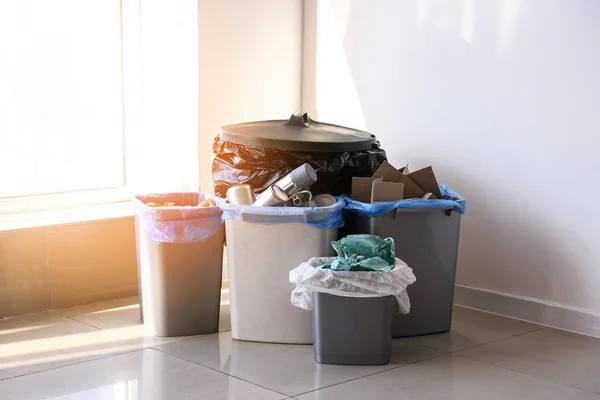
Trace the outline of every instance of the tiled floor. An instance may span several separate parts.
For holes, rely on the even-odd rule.
[[[0,320],[0,399],[161,399],[353,399],[595,399],[600,400],[600,340],[458,307],[454,310],[453,329],[449,333],[394,341],[390,365],[367,367],[320,365],[313,361],[312,346],[253,343],[232,340],[229,330],[229,305],[222,305],[221,334],[167,339],[148,336],[139,321],[139,310],[136,297],[68,309]]]

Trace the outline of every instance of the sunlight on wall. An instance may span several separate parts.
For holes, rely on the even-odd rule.
[[[325,122],[335,123],[341,121],[352,128],[367,130],[358,95],[346,57],[343,44],[343,37],[338,33],[345,31],[351,3],[347,1],[343,3],[338,0],[326,0],[318,2],[317,16],[316,71],[315,83],[317,104],[315,108],[319,109],[318,103],[329,104],[336,104],[336,107],[327,107],[327,111],[319,114],[318,118]],[[335,5],[330,2],[334,1]]]
[[[498,26],[498,52],[501,54],[508,52],[510,50],[515,39],[516,29],[517,25],[514,20],[519,15],[519,10],[523,2],[519,0],[503,0],[500,8]]]

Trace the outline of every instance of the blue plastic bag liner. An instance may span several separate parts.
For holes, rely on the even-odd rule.
[[[398,209],[400,210],[421,209],[452,209],[464,215],[466,207],[466,200],[445,185],[439,184],[440,190],[444,199],[409,199],[387,202],[365,203],[353,200],[346,196],[342,196],[346,204],[345,210],[350,210],[363,217],[376,217]]]
[[[187,193],[171,193],[138,195],[132,200],[134,211],[139,220],[139,225],[154,243],[182,243],[203,242],[216,233],[222,224],[222,211],[218,206],[208,207],[197,206],[203,201],[211,199],[217,204],[219,200],[205,193],[189,192]],[[159,203],[174,202],[176,206],[153,207],[147,206],[149,202]]]
[[[400,259],[395,258],[395,267],[388,272],[372,271],[334,271],[330,269],[318,268],[325,264],[331,264],[336,257],[317,257],[309,260],[289,272],[289,282],[295,284],[296,288],[292,291],[291,298],[292,305],[307,310],[313,310],[313,292],[318,292],[345,297],[356,297],[361,298],[374,297],[395,296],[399,306],[399,312],[404,315],[410,312],[410,301],[406,290],[409,285],[415,282],[416,278],[411,268]]]
[[[325,207],[270,207],[240,206],[220,201],[219,205],[223,212],[222,216],[223,220],[235,219],[253,223],[270,224],[295,223],[304,223],[316,228],[339,228],[344,225],[343,210],[345,203],[343,199],[339,198],[334,205]]]

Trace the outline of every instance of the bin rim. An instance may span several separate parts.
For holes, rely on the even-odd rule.
[[[345,152],[361,151],[379,147],[379,143],[374,135],[364,131],[343,126],[319,122],[311,119],[307,113],[296,112],[292,114],[289,120],[272,120],[248,122],[226,125],[221,128],[218,138],[235,143],[249,146],[292,151],[336,153]]]
[[[463,215],[466,209],[466,200],[461,196],[445,185],[438,184],[444,199],[406,199],[388,202],[364,203],[353,199],[345,195],[340,196],[346,202],[345,210],[354,212],[360,216],[369,217],[374,217],[386,214],[392,211],[398,212],[399,211],[406,212],[410,211],[417,212],[425,212],[437,210],[454,210]]]
[[[338,228],[343,226],[343,219],[342,212],[345,205],[345,201],[339,197],[334,205],[323,207],[282,207],[260,206],[241,206],[235,205],[222,201],[219,205],[223,211],[222,218],[225,221],[234,219],[254,223],[271,224],[294,223],[305,223],[317,228]]]

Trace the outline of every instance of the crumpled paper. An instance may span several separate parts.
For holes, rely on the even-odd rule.
[[[329,269],[333,271],[373,271],[388,272],[394,268],[395,264],[395,244],[393,238],[389,238],[383,239],[375,235],[365,234],[359,234],[357,235],[350,235],[337,241],[333,241],[332,245],[338,255],[332,263],[323,265],[316,268]]]

